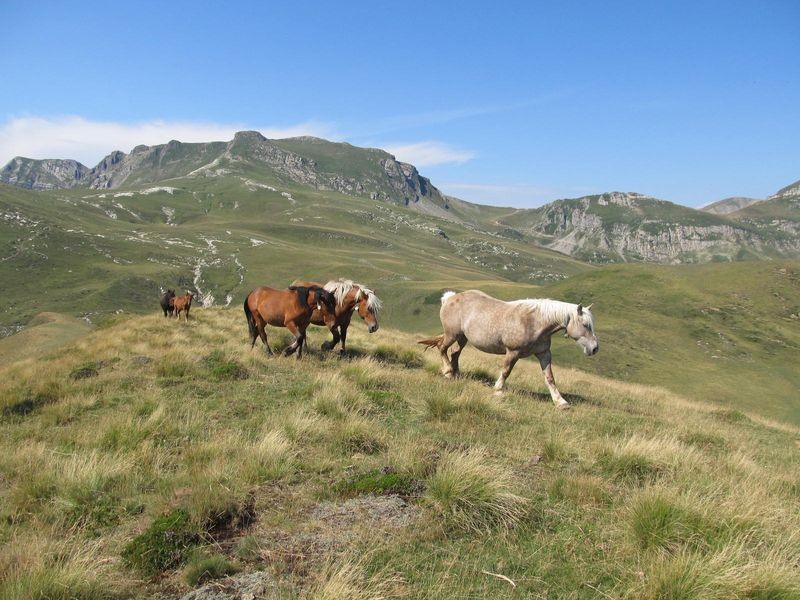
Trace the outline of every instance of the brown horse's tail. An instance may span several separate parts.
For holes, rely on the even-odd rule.
[[[429,348],[435,347],[439,347],[444,337],[444,333],[432,338],[420,340],[416,343],[422,344],[426,346],[425,351]]]
[[[248,306],[249,294],[247,295],[244,301],[243,309],[247,319],[251,341],[254,341],[258,335],[255,320]]]

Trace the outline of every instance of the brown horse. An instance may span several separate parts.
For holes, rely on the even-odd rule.
[[[188,321],[189,317],[189,313],[193,297],[193,293],[188,291],[184,296],[177,296],[172,299],[170,303],[172,308],[173,308],[176,319],[179,319],[181,312],[185,312],[185,320]]]
[[[332,293],[336,300],[335,314],[325,309],[314,309],[310,324],[327,327],[331,332],[333,339],[322,343],[322,350],[333,350],[341,340],[341,353],[345,354],[347,333],[353,313],[357,311],[359,315],[367,325],[369,333],[373,333],[378,330],[379,326],[377,317],[381,307],[381,302],[373,290],[349,280],[341,279],[328,281],[323,288]],[[321,286],[313,282],[294,282],[293,285],[310,286]]]
[[[324,308],[334,314],[335,310],[335,300],[332,294],[319,286],[291,286],[285,290],[262,286],[250,292],[244,302],[244,310],[248,323],[252,350],[257,337],[261,338],[269,355],[274,354],[267,341],[266,325],[288,328],[296,340],[284,350],[285,356],[297,352],[297,359],[301,358],[307,328],[314,310]]]
[[[437,347],[441,353],[442,371],[446,378],[459,375],[458,358],[469,341],[483,352],[505,355],[505,362],[494,389],[502,394],[506,380],[518,359],[533,355],[539,360],[551,397],[557,408],[569,408],[569,404],[561,395],[556,386],[551,367],[551,336],[563,328],[567,336],[575,340],[587,356],[597,354],[599,347],[594,331],[593,318],[589,307],[547,299],[529,299],[506,302],[494,298],[478,290],[471,290],[460,293],[447,292],[442,296],[440,314],[444,333],[434,338],[418,341],[428,347]],[[454,344],[455,348],[448,359],[447,350]]]

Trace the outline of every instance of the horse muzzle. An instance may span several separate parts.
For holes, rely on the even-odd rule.
[[[377,323],[373,325],[368,325],[368,331],[369,333],[373,333],[378,330],[378,325]]]

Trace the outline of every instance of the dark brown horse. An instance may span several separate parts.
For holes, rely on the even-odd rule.
[[[335,300],[333,295],[320,286],[291,286],[285,290],[262,286],[250,292],[244,302],[244,311],[247,318],[252,350],[257,337],[261,338],[269,355],[274,354],[267,341],[266,324],[278,327],[286,327],[295,338],[294,342],[283,351],[286,356],[296,352],[299,360],[302,356],[302,349],[309,323],[314,310],[325,310],[335,313]]]
[[[193,293],[187,291],[186,295],[174,297],[170,303],[174,311],[176,319],[179,319],[181,312],[184,312],[186,321],[189,319],[189,313],[193,297]]]
[[[175,294],[174,290],[169,290],[169,289],[160,295],[160,304],[162,309],[164,313],[164,317],[172,316],[174,310],[173,301]]]
[[[334,295],[336,302],[335,314],[327,310],[314,309],[310,324],[327,327],[331,332],[333,339],[322,343],[322,350],[332,350],[341,341],[341,353],[345,353],[347,332],[353,314],[356,310],[366,324],[370,333],[377,331],[379,326],[377,317],[382,303],[373,290],[349,280],[340,279],[329,281],[323,287]],[[296,282],[292,285],[313,286],[321,285],[313,282]]]

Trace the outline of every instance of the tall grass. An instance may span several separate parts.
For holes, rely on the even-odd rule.
[[[796,464],[800,461],[799,431],[742,413],[744,418],[655,389],[559,368],[561,390],[583,398],[569,415],[556,411],[542,394],[541,373],[527,363],[518,364],[507,395],[499,399],[480,377],[446,381],[438,375],[436,356],[377,348],[387,331],[400,346],[413,344],[414,337],[382,328],[378,335],[353,337],[354,360],[319,353],[320,331],[301,362],[249,351],[242,318],[228,311],[207,310],[187,326],[174,327],[155,318],[130,319],[42,360],[28,360],[0,369],[0,399],[4,408],[41,394],[31,409],[0,415],[0,597],[95,597],[176,595],[235,568],[271,572],[285,597],[499,597],[511,591],[509,582],[484,572],[508,576],[520,597],[591,596],[592,588],[618,598],[796,598],[800,544]],[[466,350],[461,360],[465,373],[487,369],[487,356]],[[71,375],[93,362],[98,375],[76,378]],[[322,502],[335,507],[325,519],[314,518]]]
[[[527,501],[523,497],[513,494],[510,473],[500,466],[489,462],[484,452],[475,450],[470,452],[453,452],[442,455],[434,473],[426,481],[427,489],[425,495],[436,520],[440,522],[445,528],[473,532],[488,531],[495,527],[508,528],[513,526],[523,517]]]

